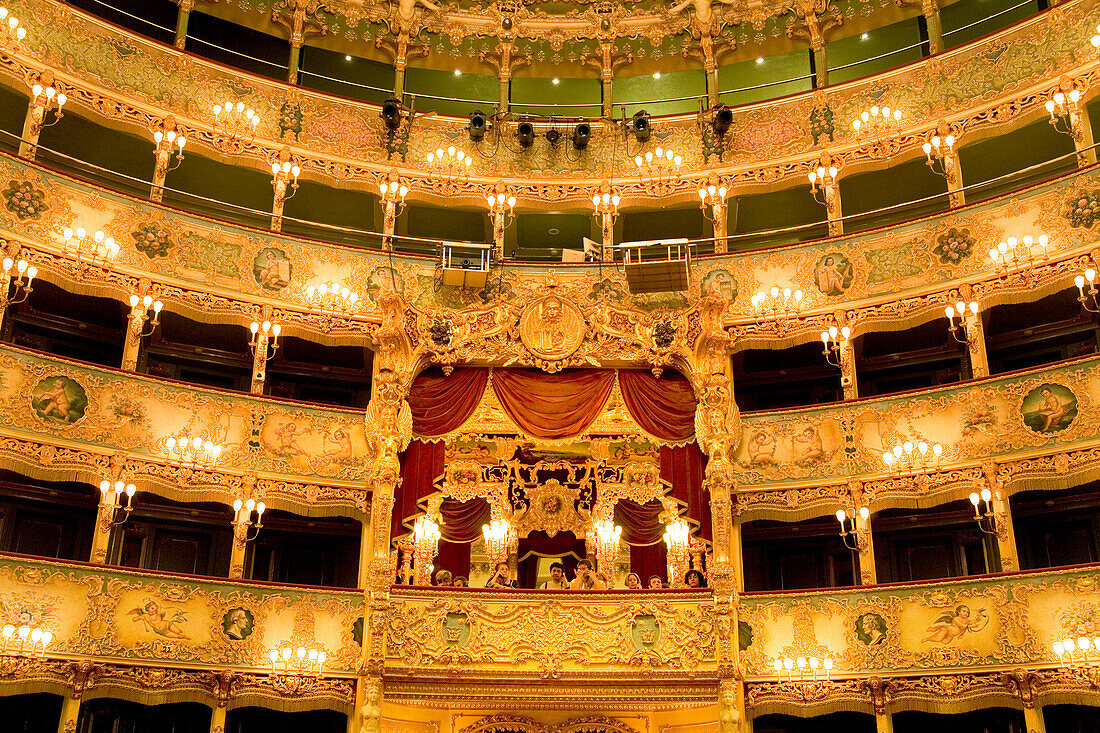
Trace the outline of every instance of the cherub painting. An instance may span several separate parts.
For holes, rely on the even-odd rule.
[[[186,621],[186,613],[179,609],[164,609],[157,600],[149,599],[143,607],[135,608],[128,612],[134,624],[140,622],[146,630],[165,638],[186,640],[191,638],[184,633],[181,624]]]
[[[825,452],[823,448],[821,437],[816,427],[808,426],[793,438],[797,453],[796,464],[803,467],[807,467],[825,458]]]
[[[750,464],[755,465],[774,465],[776,462],[774,456],[776,445],[775,439],[763,431],[756,431],[751,436],[747,446],[747,450]]]
[[[1021,407],[1021,411],[1024,422],[1032,430],[1039,433],[1054,433],[1066,429],[1077,416],[1077,398],[1071,390],[1063,385],[1047,383],[1032,390],[1024,397]]]
[[[987,626],[990,620],[984,608],[979,608],[976,614],[972,614],[971,609],[966,605],[958,605],[953,612],[948,612],[941,616],[931,625],[926,629],[930,634],[921,641],[928,643],[948,644],[968,632],[979,632]]]
[[[342,427],[335,427],[331,433],[324,434],[324,455],[328,458],[335,460],[349,460],[353,457],[353,453],[351,439],[347,430]]]
[[[257,255],[254,261],[254,275],[258,284],[266,290],[280,290],[286,287],[291,279],[292,265],[286,253],[277,248],[269,247],[261,250]]]
[[[272,451],[276,454],[283,457],[308,456],[308,453],[298,444],[298,437],[309,433],[307,429],[299,429],[295,421],[289,421],[273,431],[275,440],[271,447]]]
[[[827,296],[841,296],[851,286],[854,274],[852,264],[845,256],[838,253],[828,253],[817,264],[814,272],[815,284],[822,293]]]

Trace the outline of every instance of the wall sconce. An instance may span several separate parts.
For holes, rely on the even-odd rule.
[[[596,521],[593,526],[596,550],[597,569],[603,572],[610,580],[614,574],[615,560],[619,553],[622,527],[613,523],[613,521],[604,519]]]
[[[902,117],[902,111],[898,109],[892,109],[888,106],[873,105],[869,110],[865,110],[853,121],[852,126],[858,139],[863,140],[867,139],[878,140],[897,134],[900,128],[900,121]]]
[[[168,464],[184,467],[211,469],[216,463],[222,451],[222,446],[198,437],[188,436],[185,432],[177,435],[167,437],[165,441]]]
[[[494,220],[494,225],[503,228],[509,227],[514,218],[514,207],[517,202],[516,197],[503,191],[498,190],[495,194],[490,194],[485,197],[491,214]]]
[[[113,238],[105,235],[102,230],[98,230],[89,238],[85,227],[78,227],[75,231],[71,228],[66,228],[62,235],[64,242],[62,254],[74,258],[77,262],[106,270],[117,255],[120,248]]]
[[[281,162],[274,160],[271,164],[273,179],[272,183],[276,201],[284,203],[293,197],[298,189],[298,179],[301,172],[300,166],[291,160],[285,160]],[[287,196],[286,191],[289,186],[291,193]]]
[[[37,267],[29,266],[26,260],[21,259],[16,263],[10,258],[5,258],[2,263],[3,269],[3,278],[5,278],[4,296],[2,302],[2,307],[25,302],[33,290],[32,283],[38,272]],[[8,284],[12,285],[9,296]],[[11,273],[14,265],[15,273]]]
[[[38,627],[31,627],[27,625],[15,626],[8,623],[0,632],[0,654],[11,656],[36,657],[44,657],[46,649],[53,639],[53,634]]]
[[[678,177],[683,156],[675,153],[672,149],[665,149],[659,146],[653,151],[647,151],[646,153],[637,155],[634,160],[636,164],[638,176],[643,179],[648,178],[656,178],[660,179]]]
[[[969,496],[970,503],[973,505],[975,514],[974,518],[982,532],[986,534],[993,535],[997,535],[997,522],[992,503],[992,492],[987,488],[980,491],[982,492],[972,492]]]
[[[37,134],[44,128],[57,124],[63,116],[63,107],[67,100],[67,95],[60,91],[56,84],[49,80],[44,86],[42,82],[47,79],[40,79],[31,86],[32,96],[31,103],[33,107],[31,114],[31,135]]]
[[[306,303],[310,311],[323,315],[350,315],[359,299],[358,293],[353,291],[337,282],[323,283],[316,287],[311,285],[306,288]]]
[[[956,137],[952,134],[942,135],[935,133],[923,144],[922,149],[926,156],[926,163],[933,172],[945,178],[950,178],[951,174],[948,169],[947,159],[954,154],[953,148]]]
[[[0,23],[3,27],[3,32],[0,32],[0,36],[6,46],[14,46],[23,40],[27,32],[18,19],[10,14],[6,7],[0,6]]]
[[[677,587],[683,584],[683,578],[690,566],[690,528],[687,522],[680,517],[667,525],[663,537],[667,550],[667,576],[671,587]]]
[[[181,129],[178,131],[173,117],[168,117],[163,120],[154,122],[152,128],[155,145],[154,153],[157,163],[157,175],[162,179],[169,172],[179,167],[184,158],[183,151],[187,140]]]
[[[1091,638],[1083,636],[1074,639],[1069,637],[1053,642],[1052,649],[1059,659],[1059,665],[1066,667],[1087,666],[1094,663],[1100,664],[1100,637]]]
[[[137,294],[132,294],[129,300],[131,311],[131,317],[137,319],[142,325],[142,329],[137,335],[140,337],[145,337],[151,335],[159,324],[159,315],[163,307],[163,303],[159,300],[155,300],[149,295],[140,298]],[[149,311],[152,306],[153,316],[150,322]],[[148,322],[150,326],[148,331],[144,330],[144,325]]]
[[[755,317],[758,323],[767,320],[785,320],[799,315],[802,309],[802,304],[804,296],[803,291],[786,288],[781,289],[777,286],[773,286],[767,291],[760,291],[751,297],[751,303]]]
[[[250,330],[252,334],[252,338],[249,344],[251,352],[256,359],[261,359],[265,362],[274,357],[279,345],[277,340],[281,330],[281,326],[266,320],[261,323],[254,321],[250,324]]]
[[[222,150],[242,148],[246,141],[251,142],[255,136],[256,129],[260,121],[259,115],[251,108],[247,108],[243,102],[232,103],[227,101],[223,104],[215,104],[213,108],[213,119],[212,128],[215,135],[215,146]]]
[[[449,146],[446,150],[440,148],[427,154],[425,158],[429,169],[429,176],[437,176],[445,178],[468,178],[472,167],[472,158],[454,146]]]
[[[289,646],[285,646],[280,649],[272,649],[269,653],[272,674],[314,675],[320,678],[327,656],[326,651],[300,646],[295,649]]]
[[[976,301],[972,301],[968,304],[960,301],[953,306],[946,306],[945,313],[949,320],[949,331],[956,341],[962,344],[968,344],[969,340],[966,335],[966,322],[968,318],[967,312],[969,309],[970,317],[976,317],[979,311],[979,306]],[[963,337],[959,338],[958,331],[961,325],[963,328]],[[957,325],[955,321],[957,315],[960,322]]]
[[[1095,287],[1096,271],[1090,267],[1084,271],[1084,275],[1079,275],[1075,277],[1075,284],[1079,291],[1079,295],[1078,300],[1086,312],[1096,313],[1100,313],[1100,305],[1097,301],[1097,288]],[[1084,288],[1086,280],[1089,285],[1087,292]]]
[[[846,347],[851,332],[849,326],[844,326],[839,329],[834,325],[826,331],[821,332],[820,337],[823,344],[823,354],[830,365],[843,369],[839,352]]]
[[[847,510],[841,509],[836,512],[836,517],[840,525],[840,530],[839,534],[845,547],[850,550],[856,552],[861,552],[861,545],[856,522],[857,510],[853,509]],[[860,519],[865,520],[869,519],[869,509],[861,506],[858,510],[858,515]]]
[[[776,672],[778,682],[829,682],[834,664],[831,658],[820,660],[816,657],[799,657],[795,658],[777,658],[772,665]]]
[[[835,185],[838,172],[838,168],[832,165],[827,168],[823,166],[819,166],[808,174],[808,178],[811,185],[811,189],[815,200],[821,205],[828,206],[825,190],[831,186]]]
[[[132,499],[136,491],[136,487],[133,483],[127,484],[120,480],[113,483],[104,479],[100,484],[101,497],[99,505],[104,517],[107,527],[119,526],[125,523],[133,510]],[[122,518],[118,519],[118,512],[121,508]],[[110,515],[106,513],[109,509]]]
[[[235,541],[241,546],[256,539],[263,526],[262,517],[267,508],[264,502],[256,502],[251,498],[245,501],[238,498],[233,502],[234,515],[233,524]],[[255,532],[249,537],[249,531],[254,528]],[[256,518],[253,522],[252,515],[255,509]]]
[[[1100,24],[1096,28],[1096,33],[1091,37],[1090,42],[1094,48],[1100,49]]]
[[[613,222],[618,215],[618,206],[621,199],[620,195],[612,190],[606,190],[601,194],[594,194],[592,198],[592,203],[596,210],[596,214],[604,217],[609,216]]]
[[[712,183],[704,187],[699,188],[698,193],[700,200],[700,206],[705,218],[713,222],[716,217],[716,211],[722,211],[724,217],[724,210],[728,189],[725,185],[717,185]]]
[[[1060,90],[1054,93],[1052,97],[1045,103],[1045,108],[1050,116],[1049,122],[1055,130],[1066,135],[1075,136],[1075,122],[1072,116],[1079,113],[1079,102],[1081,94],[1080,90],[1074,88],[1067,93]]]
[[[937,443],[929,445],[925,440],[919,440],[915,443],[909,439],[897,444],[889,451],[883,452],[883,460],[889,470],[894,474],[924,473],[938,470],[943,452],[943,446]]]
[[[1016,237],[1010,237],[1000,243],[989,251],[989,255],[999,274],[1003,276],[1014,270],[1032,266],[1038,261],[1045,261],[1047,256],[1047,248],[1050,240],[1045,233],[1035,238],[1030,235],[1026,235],[1020,239]]]

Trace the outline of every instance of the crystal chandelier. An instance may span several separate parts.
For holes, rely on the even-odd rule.
[[[683,578],[688,569],[689,559],[690,527],[683,518],[679,518],[667,525],[663,537],[667,550],[668,578],[671,586],[676,587],[683,585]]]
[[[427,516],[420,516],[415,519],[413,530],[415,585],[430,585],[432,572],[434,567],[434,560],[438,552],[438,545],[441,535],[439,524]]]
[[[615,560],[619,553],[620,541],[622,527],[609,520],[600,520],[595,522],[594,528],[597,564],[598,568],[610,579],[614,572]]]
[[[487,553],[491,564],[506,560],[509,554],[512,536],[511,526],[506,519],[495,519],[489,524],[483,525],[482,529]]]

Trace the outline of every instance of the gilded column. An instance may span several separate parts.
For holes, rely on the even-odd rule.
[[[364,589],[369,588],[371,563],[374,554],[373,537],[371,517],[373,513],[373,505],[369,503],[362,521],[358,576],[357,588]]]
[[[37,146],[42,129],[47,126],[46,118],[52,112],[50,125],[54,123],[62,116],[62,109],[68,97],[58,89],[51,70],[43,70],[32,83],[32,95],[29,100],[19,147],[19,155],[31,160],[35,158]]]
[[[1034,685],[1037,678],[1035,672],[1022,669],[1016,669],[1009,672],[1004,673],[1001,679],[1006,687],[1017,697],[1021,699],[1024,715],[1026,733],[1046,733],[1046,727],[1041,707],[1034,697]]]
[[[177,127],[173,115],[168,115],[162,120],[155,121],[150,125],[150,129],[153,134],[155,145],[154,151],[155,159],[155,165],[150,194],[150,200],[154,202],[162,201],[167,173],[179,165],[183,158],[183,150],[186,140],[182,129]],[[176,155],[176,166],[171,166],[173,155]]]
[[[79,720],[80,707],[84,692],[96,669],[95,665],[88,660],[71,662],[66,670],[70,692],[63,699],[63,704],[58,726],[58,733],[75,733]]]
[[[870,518],[864,519],[857,513],[854,519],[857,540],[859,565],[859,584],[864,585],[871,585],[877,583],[877,572],[875,564],[873,541]]]
[[[291,152],[289,146],[284,146],[271,163],[272,174],[273,202],[271,225],[272,231],[281,231],[284,207],[287,200],[294,195],[298,186],[298,177],[301,171],[300,167]]]
[[[94,528],[90,558],[91,563],[106,564],[109,547],[117,504],[111,500],[106,491],[102,491],[97,509],[97,516]],[[103,477],[107,481],[114,482],[120,480],[125,463],[125,456],[119,452],[110,456],[108,475]]]
[[[876,733],[893,733],[894,729],[892,723],[892,715],[888,712],[884,712],[880,714],[876,712],[875,718],[876,722]]]
[[[844,400],[858,399],[858,382],[854,356],[854,348],[852,339],[848,338],[842,342],[838,351],[841,371],[841,383]]]
[[[600,23],[597,36],[600,44],[599,52],[585,54],[582,58],[582,63],[599,69],[602,88],[602,114],[604,118],[611,118],[613,114],[613,83],[615,68],[620,65],[632,63],[634,58],[633,52],[626,51],[616,55],[614,47],[616,36],[615,26],[610,18],[603,18]]]
[[[983,476],[987,487],[991,493],[990,507],[993,513],[995,538],[1000,559],[1000,571],[1005,572],[1014,572],[1020,570],[1020,565],[1015,536],[1012,516],[1008,497],[1004,494],[1002,482],[998,473],[996,463],[989,462],[982,465]]]
[[[973,379],[989,377],[989,367],[983,327],[980,310],[976,313],[967,308],[965,314],[961,314],[965,330],[965,337],[968,355]],[[960,290],[960,295],[964,301],[969,302],[975,296],[969,286],[962,286]]]
[[[923,15],[925,19],[929,43],[929,49],[931,54],[935,54],[943,51],[942,21],[941,21],[939,4],[938,0],[922,0],[921,6]]]
[[[183,50],[185,47],[190,14],[194,7],[195,0],[178,0],[178,12],[174,43],[176,48]]]
[[[802,22],[787,29],[788,38],[807,41],[813,54],[815,73],[815,86],[819,88],[828,85],[828,69],[825,34],[829,29],[843,24],[843,18],[836,9],[830,6],[830,0],[796,0],[794,11],[796,18]]]
[[[210,727],[210,733],[224,733],[226,722],[226,707],[219,705],[212,709]]]
[[[290,84],[297,84],[301,49],[304,43],[304,38],[308,35],[324,35],[328,29],[308,14],[316,11],[316,7],[311,11],[306,0],[290,0],[284,9],[272,11],[272,21],[289,32],[290,50],[287,80]]]
[[[150,320],[148,315],[150,306],[155,304],[155,311],[153,327],[157,325],[162,305],[160,301],[152,301],[151,296],[146,300],[151,287],[151,281],[147,278],[139,278],[137,293],[130,299],[131,309],[129,315],[121,367],[123,371],[136,372],[142,340],[145,335],[145,326]]]

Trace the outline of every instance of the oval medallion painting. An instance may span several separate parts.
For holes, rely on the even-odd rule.
[[[1045,383],[1031,390],[1024,398],[1021,405],[1021,413],[1025,425],[1034,432],[1042,434],[1050,434],[1059,432],[1069,427],[1077,416],[1077,397],[1067,386],[1053,383]]]
[[[87,397],[84,388],[69,377],[57,375],[43,378],[31,391],[31,406],[37,416],[48,423],[59,425],[71,425],[83,418],[87,407]]]

